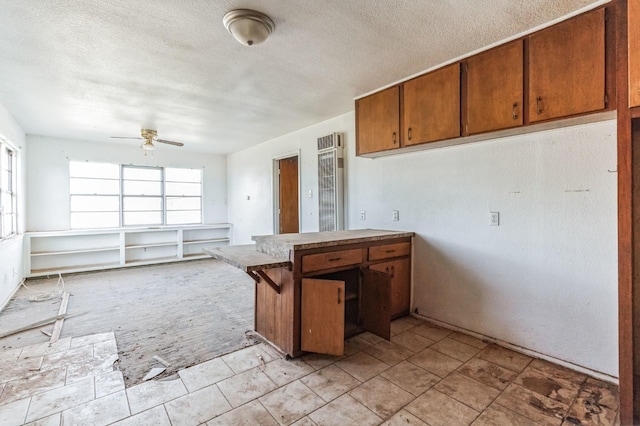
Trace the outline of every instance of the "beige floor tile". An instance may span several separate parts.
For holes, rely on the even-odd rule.
[[[518,385],[512,384],[494,401],[497,403],[530,419],[537,423],[545,425],[560,425],[564,416],[568,410],[568,406],[559,402],[535,393]]]
[[[411,324],[402,320],[398,319],[391,322],[390,327],[392,337],[394,335],[396,335],[402,333],[414,327],[415,326]]]
[[[172,424],[177,425],[198,425],[212,419],[217,416],[228,411],[232,408],[215,384],[164,403],[165,408]]]
[[[0,383],[3,383],[23,378],[28,376],[41,369],[42,357],[34,357],[12,362],[4,363],[0,369]]]
[[[308,416],[306,416],[292,424],[292,426],[316,426],[316,423],[311,420]]]
[[[462,362],[461,362],[441,353],[428,348],[420,352],[409,358],[408,361],[422,368],[435,374],[440,377],[444,377],[462,365]]]
[[[530,364],[528,368],[533,368],[542,372],[552,377],[568,381],[573,383],[582,384],[588,378],[585,374],[557,365],[545,360],[539,359],[534,359]]]
[[[350,356],[371,346],[370,342],[362,338],[358,335],[345,340],[344,347],[344,356]]]
[[[434,341],[438,341],[450,335],[452,331],[435,325],[430,323],[426,323],[426,322],[411,329],[411,332],[422,336]]]
[[[407,361],[404,361],[381,373],[381,376],[394,383],[415,396],[418,396],[423,393],[441,380],[441,378]]]
[[[474,357],[481,350],[477,348],[447,337],[444,339],[430,346],[430,348],[460,361],[465,362]]]
[[[125,418],[130,415],[129,408],[125,390],[85,403],[64,411],[62,414],[62,424],[66,426],[83,425],[107,425]]]
[[[472,336],[459,332],[454,332],[447,337],[459,341],[468,345],[473,346],[479,349],[484,349],[488,344],[481,340]]]
[[[387,419],[415,398],[413,395],[380,376],[377,376],[350,391],[348,394],[357,400],[383,419]]]
[[[93,360],[93,345],[85,346],[73,348],[63,351],[45,355],[44,354],[42,363],[41,370],[45,370],[73,365],[80,365]]]
[[[434,389],[430,389],[407,406],[404,409],[427,423],[431,426],[446,426],[455,425],[459,426],[471,424],[480,413],[450,397],[439,392]]]
[[[407,331],[391,337],[391,342],[403,347],[413,352],[418,352],[430,346],[436,342],[432,340],[414,333],[410,331]]]
[[[348,394],[345,394],[310,414],[309,416],[313,422],[320,426],[334,426],[338,424],[343,425],[356,425],[360,426],[377,425],[381,423],[382,419],[376,415]]]
[[[171,426],[171,424],[163,404],[135,415],[113,424],[113,426],[140,426],[144,425],[163,426]]]
[[[32,358],[55,353],[63,351],[70,349],[71,337],[66,337],[68,338],[63,338],[52,344],[48,341],[37,344],[24,347],[20,353],[20,359]]]
[[[31,396],[40,393],[63,386],[65,383],[66,371],[65,367],[62,367],[40,372],[34,372],[26,377],[8,382],[5,386],[0,397],[0,404],[4,404]]]
[[[183,381],[187,389],[191,392],[211,385],[234,375],[233,372],[221,358],[215,358],[211,360],[179,371],[178,374]]]
[[[362,382],[366,381],[385,370],[389,368],[389,365],[363,352],[360,352],[337,362],[336,365]]]
[[[500,391],[486,385],[461,374],[454,372],[448,376],[433,388],[453,398],[478,411],[482,411],[499,395]]]
[[[430,426],[412,414],[405,410],[401,410],[382,424],[382,426]]]
[[[30,402],[30,398],[24,398],[24,399],[11,402],[6,404],[0,405],[0,425],[18,425],[23,424],[26,417]]]
[[[12,363],[17,361],[20,357],[21,353],[24,348],[12,348],[14,349],[3,350],[0,354],[0,364],[5,365],[7,365],[7,363]]]
[[[552,377],[539,370],[528,367],[512,382],[539,394],[569,405],[577,395],[580,389],[580,384]]]
[[[531,420],[506,408],[499,404],[494,403],[485,410],[481,414],[472,425],[475,426],[500,426],[504,425],[513,426],[536,426],[537,424]]]
[[[459,373],[464,374],[470,377],[494,388],[501,390],[505,389],[517,375],[517,373],[499,366],[490,362],[477,358],[473,358],[458,369]]]
[[[367,331],[359,334],[357,336],[368,343],[373,345],[385,340],[385,339],[374,334],[370,332]]]
[[[343,356],[336,356],[324,354],[310,353],[302,356],[301,359],[311,366],[317,370],[321,369],[338,361],[344,358]]]
[[[360,384],[360,382],[352,376],[334,365],[330,365],[322,369],[299,380],[318,394],[324,401],[328,402],[347,392]]]
[[[618,386],[593,378],[588,378],[583,385],[579,396],[586,397],[590,397],[598,400],[600,405],[605,406],[610,409],[618,411],[619,407],[619,397]]]
[[[95,376],[95,388],[96,398],[100,398],[102,397],[116,392],[125,390],[125,386],[122,371],[114,371],[101,375]]]
[[[617,386],[591,378],[588,378],[584,384],[577,398],[571,406],[565,423],[570,424],[595,425],[610,425],[615,423],[619,406]]]
[[[286,360],[280,358],[267,363],[263,371],[279,386],[282,386],[295,380],[314,372],[315,370],[309,365],[303,361],[298,359]]]
[[[95,334],[83,336],[73,337],[71,343],[72,348],[84,346],[111,340],[115,341],[115,334],[112,332],[105,332],[103,333]]]
[[[94,358],[100,359],[104,359],[109,358],[116,354],[117,357],[118,351],[117,346],[115,340],[107,340],[105,341],[96,343],[93,345],[94,349]]]
[[[90,401],[94,399],[94,379],[90,378],[75,383],[70,385],[67,385],[38,394],[32,397],[26,421],[33,421]]]
[[[407,315],[398,319],[405,322],[406,322],[414,326],[419,325],[425,322],[425,321],[419,318],[415,317],[411,315]]]
[[[222,359],[236,374],[259,366],[264,366],[267,362],[271,361],[275,358],[272,352],[264,350],[260,345],[254,345],[231,353],[223,356]]]
[[[99,358],[94,358],[78,363],[72,363],[67,365],[67,372],[66,383],[68,384],[90,377],[102,375],[114,371],[113,365],[118,359],[118,354],[113,354],[109,356],[104,355]]]
[[[488,346],[477,355],[480,358],[516,372],[521,372],[532,360],[532,358],[526,355],[493,344]]]
[[[265,407],[279,424],[288,425],[300,419],[326,403],[310,389],[300,381],[295,381],[259,398],[259,402]]]
[[[61,417],[62,419],[62,413],[57,413],[50,416],[34,421],[35,422],[26,423],[25,426],[60,426],[62,423]]]
[[[277,385],[265,374],[258,368],[254,368],[221,381],[217,385],[229,402],[234,408],[259,397],[277,388]]]
[[[394,343],[385,340],[385,341],[379,343],[366,349],[363,351],[389,365],[394,365],[408,358],[414,354],[413,352]]]
[[[136,414],[174,399],[187,394],[187,389],[179,378],[174,380],[160,381],[148,381],[132,387],[126,390],[127,395],[132,414]]]
[[[263,406],[261,403],[255,400],[232,410],[208,422],[206,426],[227,426],[231,425],[244,426],[252,426],[256,425],[265,426],[274,426],[278,424],[268,411]]]

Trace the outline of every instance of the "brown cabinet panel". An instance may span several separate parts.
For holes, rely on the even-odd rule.
[[[371,265],[370,269],[383,272],[389,275],[391,279],[390,283],[391,287],[390,312],[392,318],[400,316],[409,313],[410,305],[411,269],[409,258],[405,258]]]
[[[360,307],[360,327],[387,340],[390,340],[390,329],[391,313],[390,308],[391,292],[390,275],[369,269],[363,269],[362,272],[361,290],[360,295],[361,300]]]
[[[529,98],[528,103],[529,121],[534,122],[605,109],[605,9],[599,9],[550,27],[534,34],[529,37]]]
[[[302,279],[301,302],[301,347],[303,351],[336,355],[343,355],[344,349],[345,281],[314,279]]]
[[[386,259],[397,257],[406,256],[410,254],[411,250],[411,242],[403,242],[401,243],[389,244],[377,246],[369,247],[368,259],[371,261]]]
[[[334,268],[351,265],[355,265],[361,263],[363,259],[362,249],[353,249],[349,250],[345,250],[322,253],[317,254],[307,255],[302,258],[302,272],[304,273],[316,271],[327,270]]]
[[[358,155],[398,148],[400,144],[399,124],[400,90],[399,86],[395,86],[356,101],[356,116],[357,150]]]
[[[487,52],[471,57],[467,62],[467,133],[474,134],[519,126],[523,124],[524,59],[523,40],[518,40]]]
[[[406,146],[456,137],[460,135],[460,65],[455,63],[404,83],[403,96],[403,119],[404,145]]]
[[[628,54],[629,86],[629,103],[630,107],[635,107],[640,106],[640,0],[628,0]]]

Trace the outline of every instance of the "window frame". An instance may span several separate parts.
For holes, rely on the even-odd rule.
[[[18,179],[18,150],[10,144],[4,139],[0,138],[0,240],[7,239],[18,234],[18,187],[17,183]],[[10,230],[5,229],[6,219],[7,215],[11,216],[10,221]],[[9,202],[8,210],[4,201],[8,198]]]

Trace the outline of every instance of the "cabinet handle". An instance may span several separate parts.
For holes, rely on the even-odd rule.
[[[412,138],[412,128],[408,128],[408,140],[411,140]]]
[[[394,266],[391,266],[391,278],[393,278],[395,274],[395,271]]]
[[[515,102],[513,104],[512,116],[514,120],[517,120],[518,116],[517,108],[519,103]]]
[[[537,114],[542,114],[542,99],[539,95],[537,98],[536,96],[536,110]]]
[[[390,272],[389,267],[386,267],[385,270],[386,274],[388,274],[389,276]]]
[[[390,254],[390,253],[394,253],[395,251],[395,249],[388,249],[390,250],[386,250],[385,253]]]
[[[393,132],[392,136],[393,144],[396,144],[397,143],[396,136],[396,132]]]
[[[341,260],[341,257],[336,257],[338,258],[333,258],[327,259],[331,262],[333,262]]]
[[[339,288],[337,289],[338,297],[338,304],[342,303],[341,302],[341,288]]]

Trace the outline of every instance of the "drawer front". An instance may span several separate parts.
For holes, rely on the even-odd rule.
[[[350,250],[346,250],[323,253],[308,255],[302,257],[302,271],[303,273],[323,270],[362,263],[363,259],[362,253],[362,249],[354,249]]]
[[[370,247],[368,257],[369,261],[374,261],[378,260],[398,257],[410,255],[411,251],[411,242],[403,242],[399,243]]]

